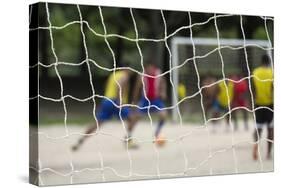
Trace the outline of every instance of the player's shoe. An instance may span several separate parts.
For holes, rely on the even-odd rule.
[[[138,149],[139,147],[140,146],[136,143],[134,141],[132,138],[126,138],[125,136],[125,147],[128,147],[128,149]]]
[[[165,137],[162,135],[158,135],[155,140],[154,143],[159,147],[163,147],[165,145],[166,141]]]

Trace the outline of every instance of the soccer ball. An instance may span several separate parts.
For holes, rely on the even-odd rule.
[[[160,147],[164,146],[165,142],[166,144],[166,139],[163,135],[159,135],[156,139],[155,141],[156,145]]]

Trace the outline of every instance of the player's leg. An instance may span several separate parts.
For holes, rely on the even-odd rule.
[[[238,129],[238,125],[237,116],[238,110],[236,110],[238,109],[234,110],[233,109],[237,107],[238,107],[238,103],[237,99],[233,99],[232,106],[231,104],[231,109],[233,110],[232,112],[231,113],[232,120],[234,127],[234,131],[237,131]]]
[[[248,125],[248,112],[246,110],[242,109],[241,110],[243,118],[244,126],[244,127],[247,132],[249,128]],[[244,98],[239,101],[239,106],[247,108],[249,107],[249,101],[248,103],[247,98]]]
[[[211,111],[212,105],[212,99],[211,98],[206,96],[206,97],[203,98],[203,104],[205,111],[206,116],[208,116],[210,109]]]
[[[256,129],[254,131],[254,139],[255,143],[253,147],[253,159],[256,160],[258,159],[258,148],[259,140],[261,137],[262,133],[262,129],[265,124],[266,126],[266,122],[264,116],[264,109],[259,109],[255,111],[256,121]]]
[[[271,159],[271,153],[274,137],[274,131],[273,116],[273,112],[267,109],[267,113],[266,115],[268,119],[267,129],[268,131],[267,140],[268,138],[268,144],[267,155],[267,159]]]
[[[253,148],[253,159],[256,160],[258,159],[258,146],[259,138],[260,138],[262,133],[262,129],[263,125],[261,124],[257,124],[257,128],[254,132],[254,140],[255,142]]]
[[[229,132],[231,127],[230,124],[230,114],[227,114],[225,118],[225,126],[226,124],[225,132]],[[228,109],[224,108],[222,109],[224,110],[222,110],[224,114],[227,113],[228,113]],[[232,111],[231,114],[232,116]]]
[[[159,116],[159,120],[155,131],[155,137],[158,137],[162,129],[162,127],[163,127],[167,117],[167,112],[164,110],[162,110],[158,112]]]
[[[272,157],[271,158],[271,153],[274,137],[274,128],[272,127],[268,127],[267,131],[268,129],[268,137],[267,135],[268,142],[267,157],[267,159],[271,159]]]
[[[151,110],[152,112],[156,112],[158,116],[159,119],[154,133],[155,139],[155,143],[160,147],[164,145],[165,141],[164,137],[160,134],[162,130],[166,120],[167,116],[167,111],[165,110],[164,109],[165,106],[163,101],[159,98],[152,101],[151,100],[151,105],[155,106],[158,108],[152,107]]]
[[[84,134],[79,138],[77,143],[76,144],[72,146],[72,150],[74,151],[78,150],[85,141],[86,140],[90,137],[91,137],[94,132],[95,132],[97,128],[97,124],[95,122],[94,124],[89,126],[86,130]],[[102,125],[102,122],[100,122],[98,123],[99,127]]]
[[[164,102],[160,99],[156,99],[151,102],[151,105],[154,105],[158,107],[160,109],[155,109],[157,108],[153,107],[152,110],[157,112],[158,114],[159,120],[157,126],[155,130],[155,134],[154,134],[156,138],[158,137],[165,123],[167,116],[167,111],[163,109],[165,107]]]
[[[234,130],[237,131],[238,129],[237,115],[237,110],[235,110],[231,112],[232,121],[234,122]]]
[[[248,121],[248,112],[246,110],[242,110],[243,119],[244,123],[244,127],[247,132],[249,130]]]
[[[108,100],[105,99],[101,102],[101,106],[99,111],[96,116],[98,121],[88,127],[83,135],[79,138],[77,143],[72,146],[72,150],[75,151],[77,151],[86,140],[91,137],[96,130],[98,126],[100,128],[103,124],[103,122],[111,118],[113,111],[112,112],[113,108],[114,105]]]
[[[138,120],[139,120],[140,116],[138,112],[132,110],[131,108],[127,107],[122,107],[121,112],[122,119],[126,120],[126,128],[127,134],[125,136],[125,142],[127,147],[128,145],[128,148],[133,149],[138,148],[138,145],[135,143],[134,142],[132,138],[132,133],[136,125]],[[119,114],[119,109],[117,109],[118,111],[116,114],[118,113]]]
[[[221,110],[219,104],[217,100],[214,100],[212,104],[212,111],[213,109],[212,117],[213,119],[218,118]],[[217,121],[212,121],[212,128],[213,126],[212,132],[215,133],[216,131],[217,125]]]
[[[128,138],[130,138],[138,120],[139,120],[140,116],[138,112],[134,111],[127,107],[123,108],[122,108],[121,112],[122,118],[126,119],[127,126],[126,126]]]

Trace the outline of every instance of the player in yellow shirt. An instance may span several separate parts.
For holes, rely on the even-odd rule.
[[[186,91],[187,93],[185,85],[183,83],[179,83],[178,88],[178,96],[180,100],[184,99],[186,96]]]
[[[259,108],[255,110],[256,122],[256,126],[257,130],[255,130],[254,134],[254,138],[256,143],[253,149],[253,156],[254,160],[258,160],[258,140],[261,136],[262,130],[264,126],[267,127],[268,132],[267,139],[269,140],[268,145],[267,154],[267,158],[270,159],[271,157],[271,153],[273,138],[274,127],[273,126],[273,73],[272,68],[270,65],[270,58],[265,54],[262,58],[262,65],[253,70],[253,83],[255,108]]]
[[[217,90],[217,96],[215,100],[213,102],[212,107],[214,111],[213,116],[213,118],[217,118],[221,115],[219,114],[224,114],[228,112],[229,110],[229,105],[230,107],[232,102],[233,96],[234,84],[231,82],[227,80],[219,82]],[[227,130],[226,128],[227,132],[229,128],[229,116],[227,116],[226,120],[227,126]],[[213,131],[215,132],[216,121],[214,121]]]
[[[186,96],[187,96],[187,92],[185,84],[180,82],[178,85],[178,89],[177,90],[178,94],[178,98],[181,102],[182,99],[183,101],[181,103],[179,106],[181,112],[184,113],[187,107],[187,100],[183,100]]]
[[[90,135],[96,131],[98,123],[99,129],[103,124],[104,122],[110,120],[114,116],[127,120],[127,128],[128,136],[126,139],[128,142],[130,148],[135,148],[137,145],[133,143],[131,137],[131,133],[137,120],[137,116],[132,113],[128,107],[117,107],[128,102],[128,90],[129,80],[132,74],[132,71],[125,69],[127,70],[120,70],[115,72],[110,75],[107,81],[105,91],[105,98],[101,102],[100,108],[96,115],[97,120],[97,124],[93,124],[87,129],[85,133],[72,148],[73,152],[79,149],[86,139],[90,137]],[[121,98],[120,96],[121,93]]]

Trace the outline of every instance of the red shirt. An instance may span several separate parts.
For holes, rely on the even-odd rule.
[[[234,84],[234,94],[233,105],[234,107],[247,106],[247,100],[245,96],[245,95],[248,90],[248,85],[247,80],[243,80]]]
[[[160,77],[156,78],[145,76],[144,75],[144,79],[145,89],[146,95],[149,100],[153,100],[159,97],[159,89]],[[156,76],[160,74],[162,72],[156,67],[151,67],[153,68],[149,68],[149,70],[145,71],[145,73],[151,76]]]
[[[239,95],[238,96],[245,93],[247,91],[248,87],[247,80],[243,80],[239,82],[234,84],[234,89],[235,95]]]

